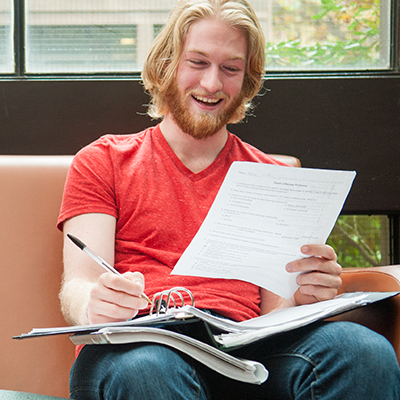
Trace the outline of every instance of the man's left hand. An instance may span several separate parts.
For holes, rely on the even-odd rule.
[[[341,266],[337,263],[337,256],[333,248],[327,245],[313,244],[301,247],[301,252],[308,257],[291,262],[286,267],[287,272],[300,272],[297,278],[297,282],[300,287],[295,293],[292,298],[293,305],[298,305],[314,303],[320,301],[331,299],[337,295],[337,291],[342,282],[340,276],[342,270]]]

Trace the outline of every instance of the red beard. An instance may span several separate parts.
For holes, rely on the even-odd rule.
[[[206,112],[193,114],[186,103],[186,99],[195,92],[197,95],[204,96],[208,94],[204,93],[200,93],[196,91],[187,91],[184,96],[180,92],[174,80],[166,91],[165,95],[167,107],[175,122],[180,128],[184,132],[198,140],[205,139],[213,135],[222,129],[232,118],[235,114],[238,108],[242,104],[244,97],[242,92],[235,96],[229,106],[221,111],[217,116]],[[223,99],[227,99],[226,95],[222,93]]]

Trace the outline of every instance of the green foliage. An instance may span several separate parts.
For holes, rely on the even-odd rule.
[[[388,251],[384,250],[387,248],[387,235],[385,235],[388,225],[387,216],[361,216],[351,215],[349,216],[340,216],[329,238],[327,243],[334,248],[338,256],[338,262],[344,267],[368,267],[380,265],[388,263]]]
[[[326,69],[330,67],[334,69],[352,67],[365,63],[371,67],[378,63],[380,46],[380,0],[354,0],[346,2],[341,0],[320,0],[320,4],[316,13],[310,15],[312,8],[312,1],[308,1],[300,17],[302,21],[297,30],[288,29],[285,24],[290,23],[295,26],[295,19],[281,16],[290,11],[286,8],[282,8],[281,15],[275,9],[274,16],[274,30],[282,30],[281,38],[288,38],[277,43],[268,42],[266,49],[266,61],[267,69],[281,68],[286,67],[296,68],[306,67],[306,69],[321,68]]]

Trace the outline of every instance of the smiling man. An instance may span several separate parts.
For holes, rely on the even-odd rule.
[[[304,272],[298,276],[299,288],[291,299],[285,299],[249,283],[240,281],[171,275],[171,271],[201,225],[232,162],[245,161],[280,164],[275,160],[228,132],[226,125],[242,120],[261,86],[264,63],[264,37],[254,12],[246,0],[180,0],[173,10],[167,24],[153,44],[143,71],[143,81],[152,98],[149,115],[163,120],[159,125],[133,135],[107,135],[81,150],[75,157],[67,179],[59,222],[59,228],[80,238],[118,270],[122,276],[105,273],[66,238],[64,250],[65,272],[60,296],[64,315],[71,324],[104,323],[125,320],[148,313],[147,303],[140,297],[144,290],[150,296],[175,286],[184,286],[192,291],[198,307],[240,322],[282,307],[289,307],[334,298],[341,283],[339,266],[333,249],[325,245],[307,245],[300,250],[308,257],[289,263],[286,267],[289,272]],[[393,348],[382,336],[355,324],[321,322],[257,343],[234,353],[238,356],[260,361],[268,368],[271,377],[262,385],[256,386],[236,382],[206,368],[185,355],[165,346],[147,343],[119,345],[86,346],[81,349],[71,372],[71,397],[75,399],[336,399],[400,399],[399,369]],[[196,337],[197,333],[188,323],[183,333]]]
[[[232,120],[243,101],[244,95],[242,89],[246,66],[247,44],[246,38],[242,32],[221,24],[216,20],[207,19],[198,22],[191,27],[184,43],[180,62],[177,69],[175,78],[166,92],[166,101],[168,112],[162,123],[163,132],[169,131],[168,126],[174,133],[177,125],[184,134],[188,134],[197,139],[204,139],[216,134],[226,136],[226,124]]]

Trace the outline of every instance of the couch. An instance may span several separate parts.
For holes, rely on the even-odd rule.
[[[68,156],[0,156],[0,316],[2,321],[0,335],[0,399],[40,399],[36,394],[68,398],[68,382],[69,370],[74,360],[74,347],[66,336],[30,339],[21,341],[13,340],[13,336],[29,332],[32,328],[66,326],[60,310],[58,295],[62,273],[62,234],[55,227],[59,210],[65,179],[72,157]],[[342,315],[335,318],[357,321],[385,335],[392,342],[400,361],[400,300],[399,296]],[[344,270],[342,291],[400,291],[400,265],[366,269]],[[301,166],[297,159],[283,156],[283,160],[295,166]],[[26,393],[17,395],[17,391]]]

